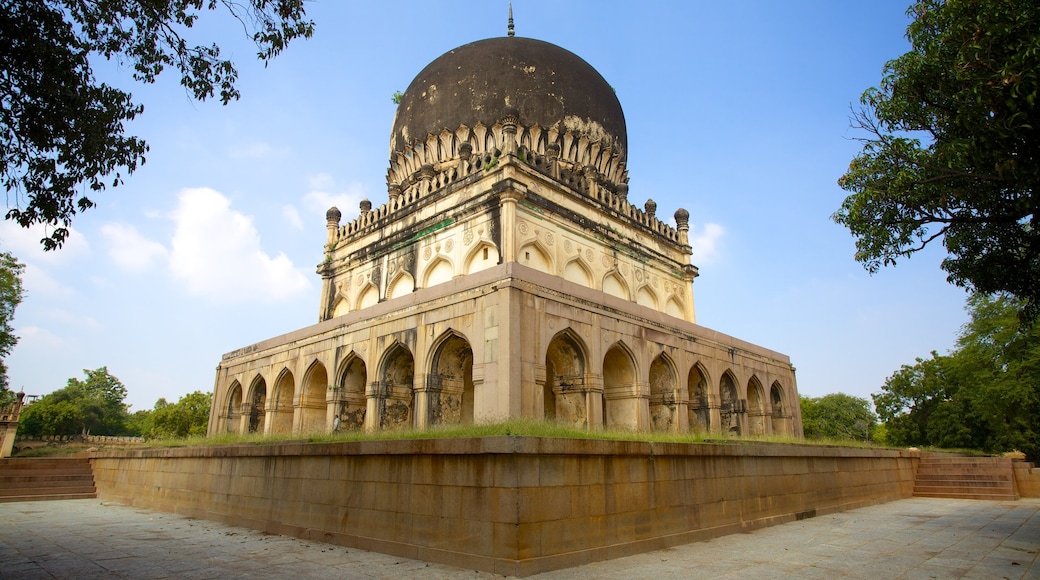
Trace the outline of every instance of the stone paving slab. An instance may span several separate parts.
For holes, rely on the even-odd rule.
[[[561,580],[597,578],[622,580],[671,577],[726,579],[808,578],[923,579],[939,578],[1008,579],[1040,578],[1040,499],[999,501],[914,498],[805,520],[658,551],[537,575],[532,578]],[[461,569],[291,538],[95,500],[0,503],[0,578],[35,579],[79,579],[102,578],[168,579],[381,578],[496,578],[494,574]]]

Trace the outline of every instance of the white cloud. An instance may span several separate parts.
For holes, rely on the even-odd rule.
[[[361,184],[356,183],[343,188],[337,186],[334,179],[327,174],[316,174],[309,179],[310,191],[303,196],[303,206],[310,214],[318,214],[323,218],[327,210],[334,206],[339,209],[345,221],[352,219],[358,215],[360,201],[366,197]]]
[[[106,224],[101,229],[102,236],[109,242],[109,254],[120,267],[133,271],[140,271],[148,269],[154,261],[163,259],[168,256],[168,251],[162,244],[148,239],[141,235],[133,226],[118,224]]]
[[[49,309],[44,313],[47,317],[60,323],[63,327],[72,326],[76,326],[89,329],[102,329],[102,324],[92,317],[88,316],[83,316],[61,309]]]
[[[68,228],[69,234],[61,248],[56,250],[44,251],[40,240],[50,235],[53,228],[37,225],[30,228],[23,228],[13,221],[7,219],[0,221],[0,250],[9,251],[23,263],[36,262],[50,264],[64,264],[80,259],[90,253],[89,244],[83,235],[73,228]]]
[[[61,337],[44,328],[36,326],[27,326],[18,328],[17,333],[19,337],[19,349],[36,348],[54,349],[64,346],[65,342]]]
[[[692,259],[695,264],[699,265],[712,263],[718,256],[718,243],[725,233],[725,229],[720,224],[708,223],[698,229],[691,226],[690,239],[690,244],[692,248]]]
[[[298,211],[293,205],[284,205],[282,211],[283,215],[292,227],[297,230],[303,230],[303,224]]]
[[[69,297],[76,293],[73,288],[63,285],[50,275],[46,270],[32,263],[27,263],[23,276],[23,283],[27,296],[40,295],[54,297]]]
[[[217,191],[207,188],[183,189],[178,198],[178,206],[172,215],[176,225],[170,256],[170,267],[174,276],[186,283],[190,293],[221,301],[272,301],[286,299],[309,289],[310,281],[283,252],[272,258],[261,249],[259,234],[253,224],[252,218],[232,209],[230,201]]]

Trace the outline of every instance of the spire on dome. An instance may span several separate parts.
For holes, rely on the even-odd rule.
[[[514,37],[515,35],[514,22],[513,18],[512,5],[509,1],[509,6],[508,29],[508,37]]]

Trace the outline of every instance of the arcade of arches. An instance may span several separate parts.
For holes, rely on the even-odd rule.
[[[767,390],[758,374],[742,366],[723,365],[653,343],[635,351],[624,339],[609,345],[602,356],[596,359],[578,333],[569,327],[553,335],[538,358],[544,362],[544,370],[521,394],[520,416],[550,420],[578,427],[665,431],[690,431],[739,435],[794,434],[791,410],[796,404],[790,394],[792,389],[777,378],[771,381]],[[495,416],[486,412],[495,396],[474,381],[474,370],[481,374],[483,364],[474,369],[474,351],[466,335],[450,328],[419,355],[423,372],[417,373],[415,345],[395,339],[370,361],[344,346],[330,351],[348,353],[339,361],[299,359],[258,368],[253,375],[230,378],[221,403],[216,431],[242,433],[308,433],[341,430],[382,430],[473,423],[476,409],[485,409],[484,420]],[[294,370],[307,363],[297,381]]]

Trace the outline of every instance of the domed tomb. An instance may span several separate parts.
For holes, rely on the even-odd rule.
[[[400,170],[396,162],[422,149],[423,163],[434,165],[458,158],[462,151],[477,153],[494,149],[495,124],[517,124],[517,143],[523,143],[525,134],[534,149],[546,148],[580,168],[590,163],[588,152],[576,151],[579,138],[595,145],[597,153],[612,158],[610,166],[622,168],[614,185],[628,181],[623,169],[627,155],[627,132],[622,108],[612,88],[596,70],[580,57],[554,44],[528,38],[500,37],[473,42],[449,51],[432,62],[417,75],[402,96],[395,116],[390,143],[391,166],[387,182],[406,185],[414,172]],[[491,138],[473,134],[485,127]],[[438,151],[429,151],[431,143]]]

